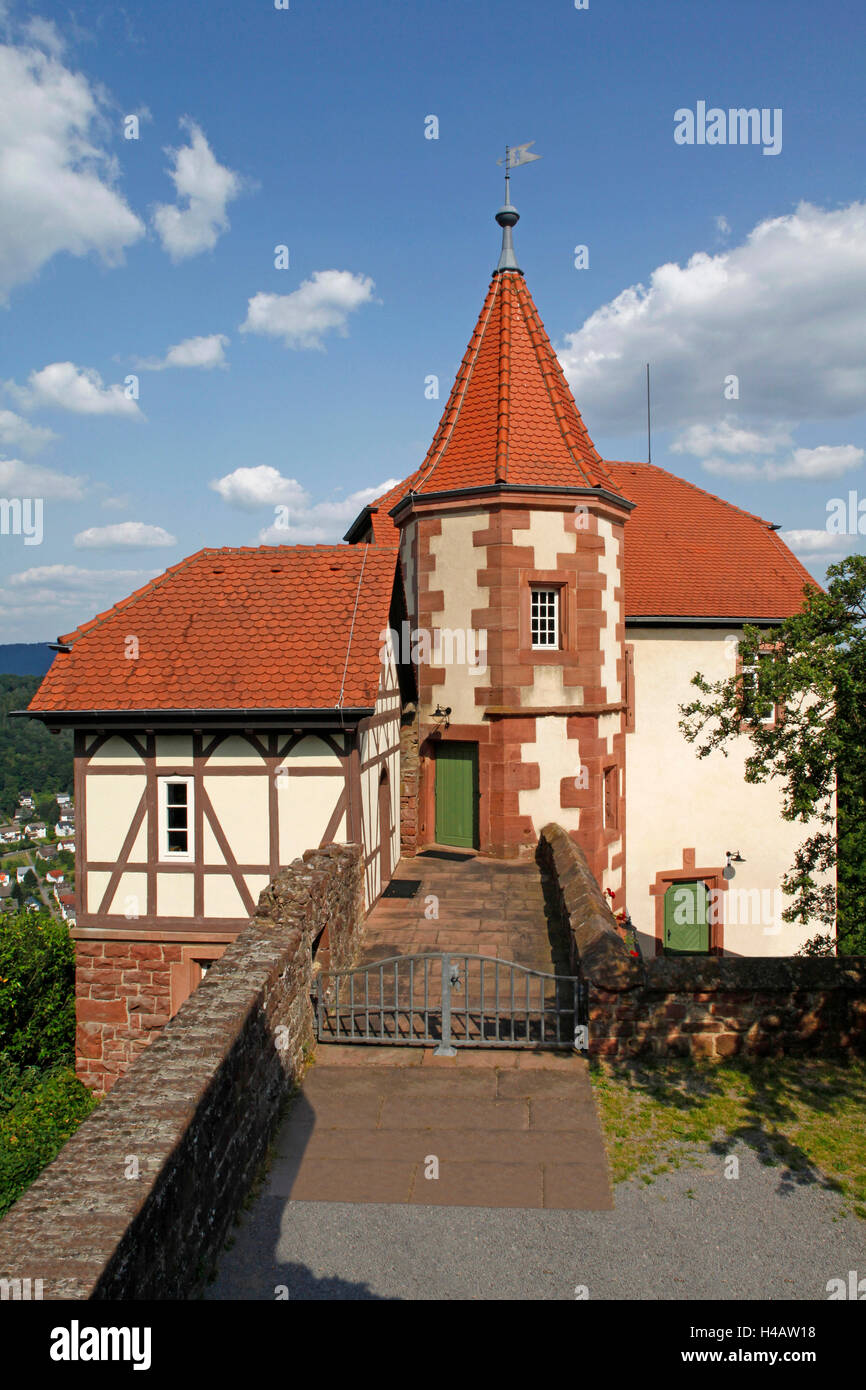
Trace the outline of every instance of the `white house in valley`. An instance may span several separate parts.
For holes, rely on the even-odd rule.
[[[504,248],[427,457],[407,479],[362,511],[340,545],[202,550],[64,638],[28,713],[50,727],[75,730],[76,926],[79,959],[118,941],[128,956],[152,959],[157,945],[171,973],[171,1011],[245,923],[268,879],[306,849],[337,841],[362,845],[367,906],[374,904],[400,855],[442,845],[502,858],[532,857],[542,825],[558,821],[581,845],[615,909],[628,909],[645,952],[789,955],[815,930],[782,923],[780,882],[808,828],[782,820],[778,789],[744,783],[745,736],[733,756],[699,760],[677,726],[697,669],[711,679],[735,673],[744,623],[770,627],[799,608],[811,578],[768,523],[655,466],[602,459],[581,417],[510,245],[517,213],[508,205],[498,213]],[[112,1010],[79,1000],[79,1022],[103,1025]]]

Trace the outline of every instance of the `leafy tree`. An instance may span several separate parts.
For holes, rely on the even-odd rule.
[[[747,625],[739,648],[745,673],[710,683],[698,672],[691,680],[702,697],[680,707],[680,728],[702,758],[717,748],[725,754],[732,741],[744,734],[752,744],[745,763],[745,781],[757,784],[774,778],[781,782],[784,819],[818,824],[796,852],[794,863],[781,884],[794,899],[784,913],[785,920],[824,926],[803,948],[805,954],[833,954],[834,944],[830,928],[836,919],[838,951],[844,954],[866,954],[866,556],[857,554],[827,568],[828,589],[808,588],[802,610],[769,632]],[[783,717],[768,723],[760,722],[777,705]]]
[[[9,815],[16,809],[19,793],[32,791],[39,806],[41,797],[53,797],[59,791],[71,792],[73,779],[72,736],[68,730],[53,736],[39,721],[23,718],[10,718],[10,711],[26,709],[39,686],[41,678],[34,676],[0,675],[0,812]]]
[[[6,1059],[18,1065],[44,1068],[57,1064],[69,1064],[73,1059],[75,1023],[74,994],[74,949],[67,925],[44,913],[20,912],[4,921],[0,937],[0,1037]]]
[[[97,1100],[78,1079],[69,1065],[58,1064],[43,1072],[34,1067],[21,1068],[0,1052],[0,1218],[56,1155],[81,1122],[95,1106]]]

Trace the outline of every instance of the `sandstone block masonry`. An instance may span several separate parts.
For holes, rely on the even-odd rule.
[[[43,1279],[45,1298],[176,1299],[187,1298],[210,1269],[272,1138],[283,1104],[300,1077],[313,1034],[311,994],[314,946],[327,930],[333,968],[349,966],[360,946],[364,919],[361,857],[358,847],[331,846],[307,853],[277,877],[260,896],[257,913],[191,995],[0,1224],[0,1277]]]
[[[542,830],[537,857],[557,882],[564,920],[569,923],[580,968],[589,986],[589,1041],[591,1054],[601,1057],[680,1056],[722,1061],[737,1056],[866,1054],[866,958],[851,958],[661,956],[647,963],[632,958],[616,930],[615,922],[582,851],[563,828],[552,823]]]

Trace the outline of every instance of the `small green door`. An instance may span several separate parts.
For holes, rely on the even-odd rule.
[[[438,745],[436,752],[435,798],[436,843],[465,848],[477,848],[477,807],[478,793],[477,744],[446,741]]]
[[[664,906],[664,948],[667,953],[709,953],[708,898],[706,884],[702,881],[684,881],[671,884],[665,893]]]

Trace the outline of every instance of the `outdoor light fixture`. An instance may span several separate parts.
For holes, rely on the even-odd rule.
[[[433,715],[434,719],[444,720],[444,724],[446,728],[449,727],[449,717],[451,713],[451,707],[447,707],[443,710],[438,703]]]
[[[732,852],[728,851],[726,854],[727,862],[723,872],[723,877],[729,880],[735,876],[736,870],[732,867],[733,863],[739,863],[746,862],[740,852]]]

